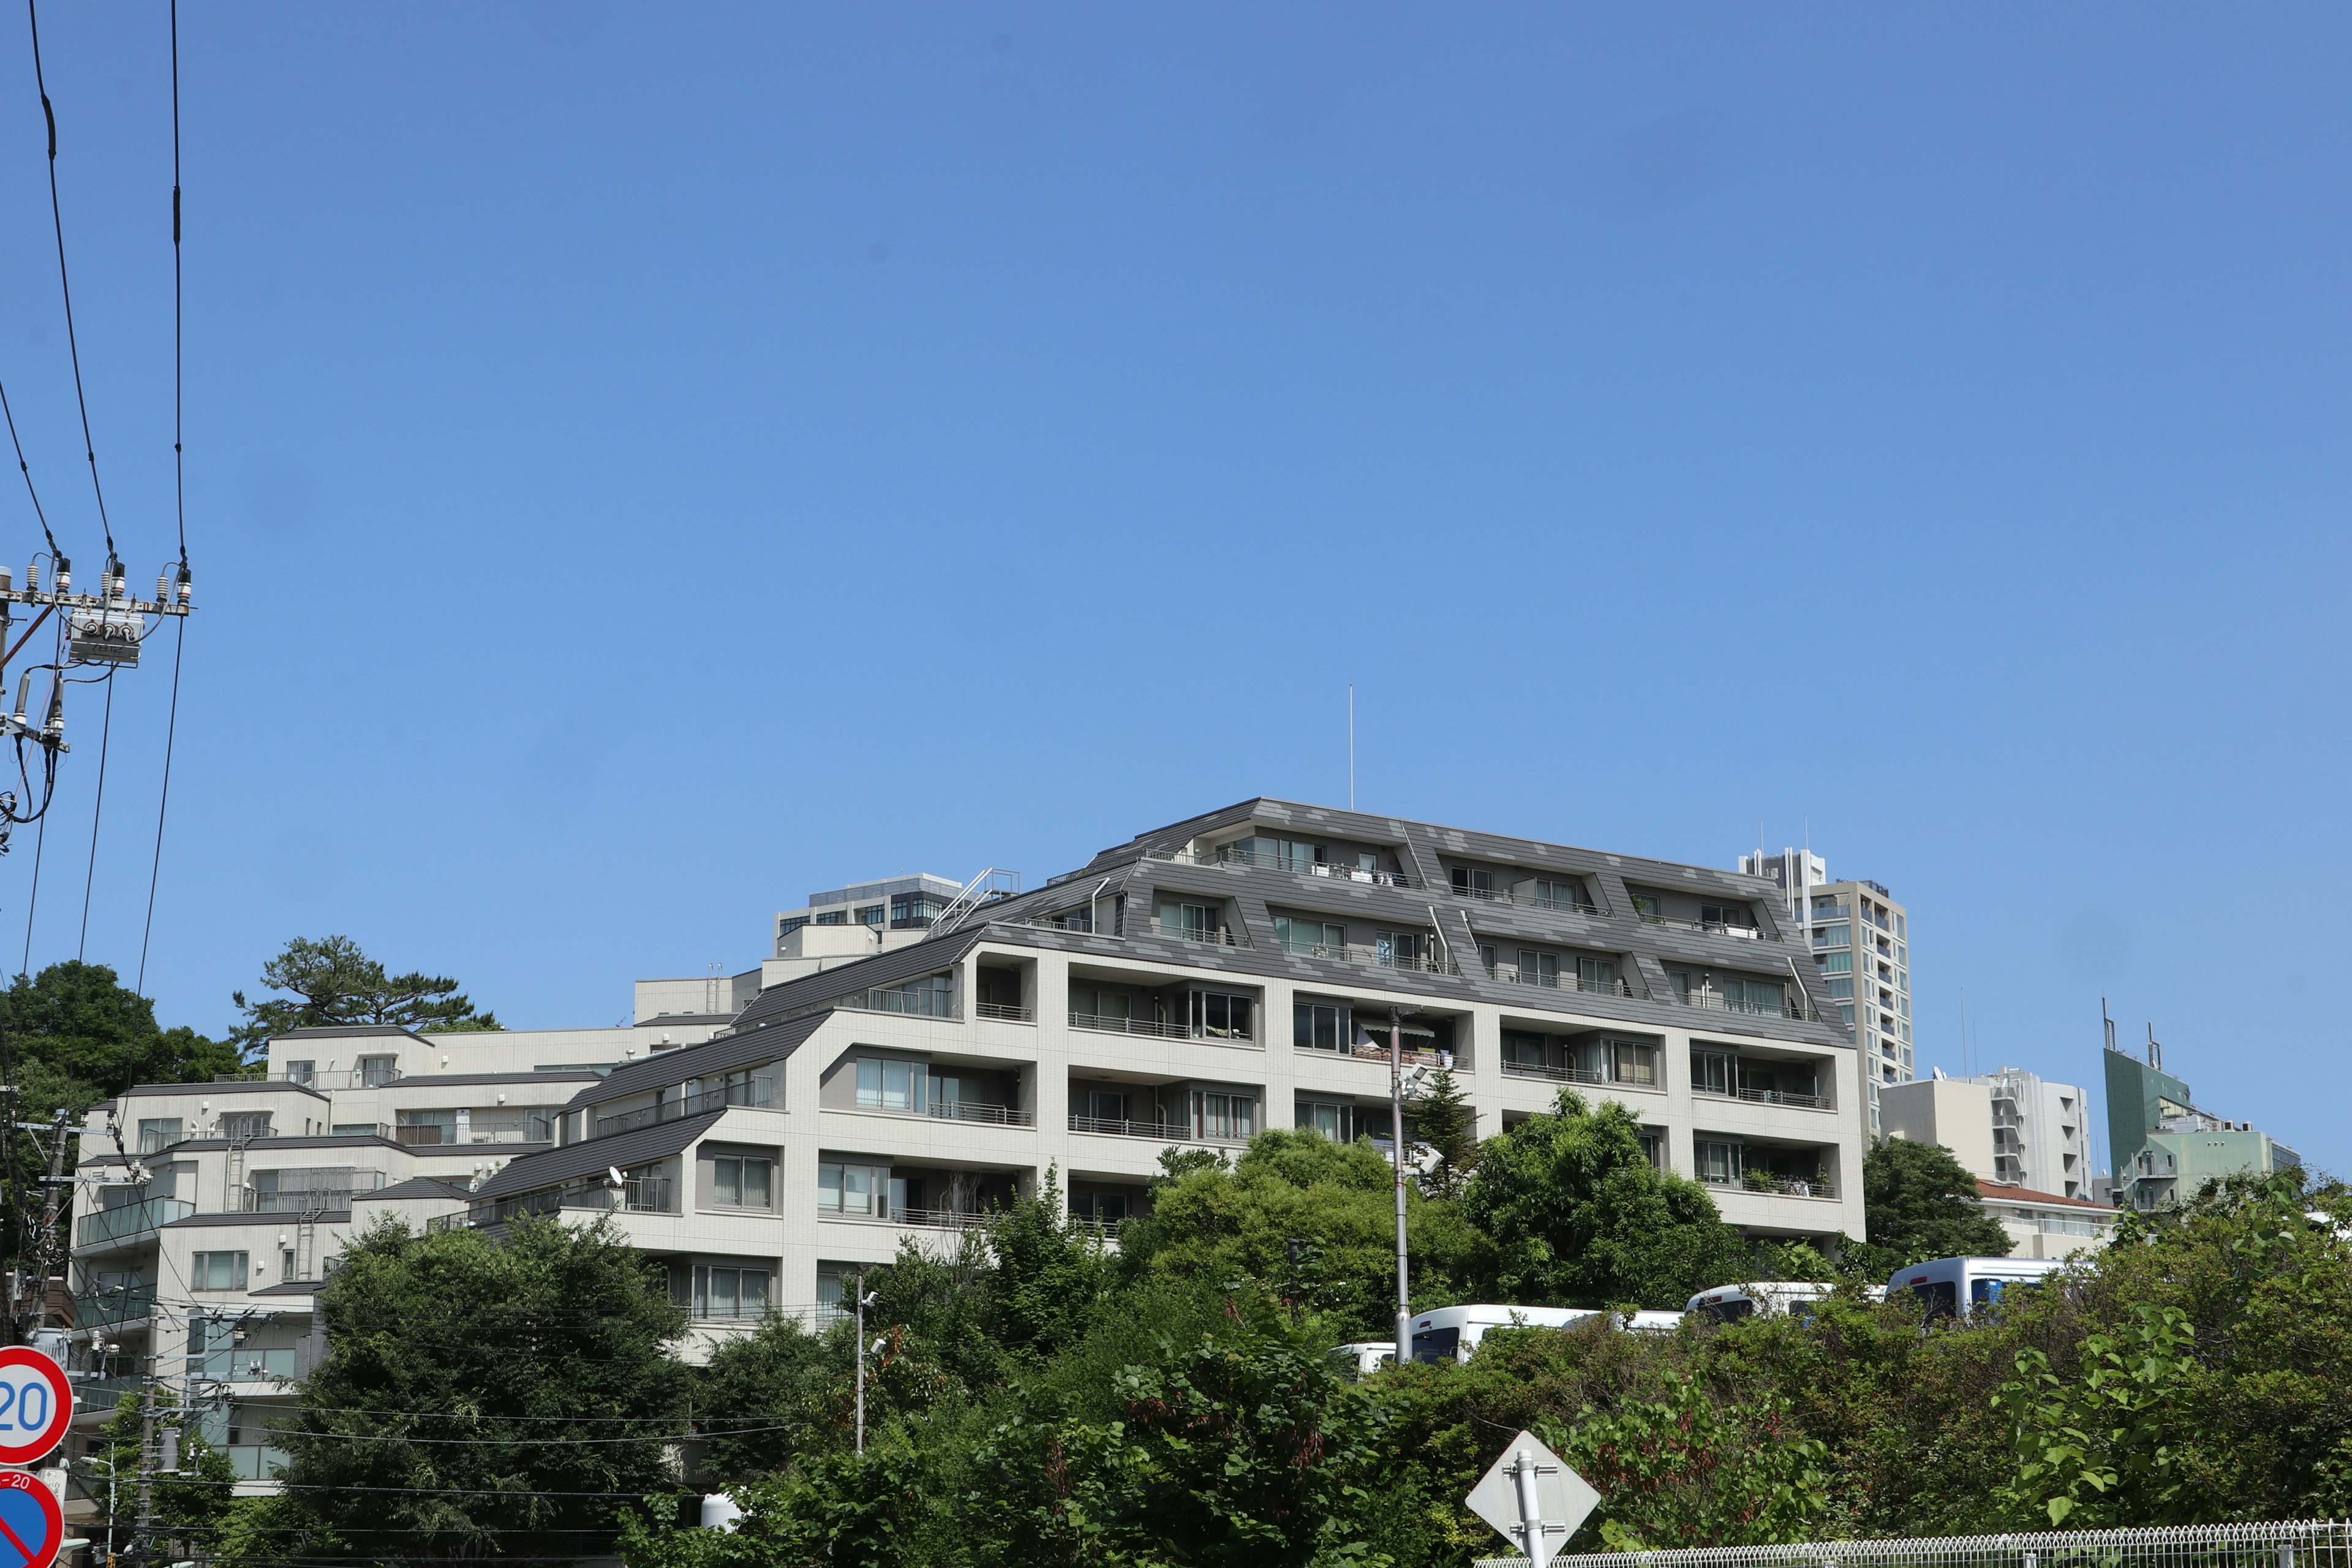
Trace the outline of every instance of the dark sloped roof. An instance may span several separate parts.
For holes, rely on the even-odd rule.
[[[323,1288],[323,1281],[289,1281],[265,1288],[254,1289],[248,1292],[251,1296],[294,1297],[309,1297],[314,1295]]]
[[[286,1080],[250,1079],[241,1080],[135,1085],[123,1091],[125,1097],[172,1095],[216,1095],[223,1096],[270,1092],[288,1092],[309,1095],[323,1102],[330,1098],[313,1089]]]
[[[265,1154],[284,1151],[373,1146],[415,1153],[416,1149],[372,1134],[328,1134],[283,1136],[249,1140],[243,1144],[249,1154]],[[230,1140],[216,1138],[187,1140],[139,1158],[148,1161],[165,1160],[177,1153],[225,1150],[232,1146]],[[470,1146],[449,1145],[452,1149]]]
[[[755,997],[736,1018],[738,1029],[774,1019],[798,1006],[826,1001],[873,986],[887,986],[950,967],[977,942],[983,927],[976,925],[771,987]],[[667,1060],[679,1053],[664,1052],[661,1057]]]
[[[608,1102],[626,1096],[785,1057],[812,1035],[827,1015],[817,1012],[779,1024],[753,1026],[700,1044],[675,1048],[628,1065],[575,1094],[569,1106]]]
[[[425,1176],[414,1176],[408,1179],[372,1192],[353,1194],[355,1202],[420,1198],[466,1198],[468,1194],[465,1185]]]
[[[589,1070],[578,1070],[467,1074],[423,1072],[408,1074],[378,1088],[392,1090],[415,1087],[463,1087],[538,1082],[552,1083],[601,1081],[604,1075]]]
[[[548,1187],[604,1172],[610,1167],[624,1168],[682,1151],[726,1113],[722,1109],[552,1150],[515,1160],[475,1189],[473,1198],[483,1200]]]

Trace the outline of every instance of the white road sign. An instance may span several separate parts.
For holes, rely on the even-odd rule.
[[[1544,1568],[1555,1552],[1572,1535],[1601,1500],[1595,1490],[1529,1432],[1521,1431],[1467,1496],[1465,1506],[1527,1553],[1537,1568]]]

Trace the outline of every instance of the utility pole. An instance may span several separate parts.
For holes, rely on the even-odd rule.
[[[861,1266],[855,1276],[856,1376],[856,1411],[855,1452],[862,1457],[865,1439],[865,1396],[866,1346],[864,1332],[865,1312],[867,1298],[865,1284],[865,1271]]]
[[[1391,1008],[1391,1132],[1394,1180],[1395,1244],[1397,1302],[1395,1321],[1395,1364],[1401,1368],[1412,1361],[1411,1315],[1407,1238],[1407,1211],[1402,1021],[1412,1010],[1393,1005]]]

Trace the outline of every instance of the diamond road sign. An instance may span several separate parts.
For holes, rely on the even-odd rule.
[[[1598,1493],[1532,1434],[1521,1431],[1467,1496],[1466,1505],[1542,1568],[1582,1523],[1601,1500]]]

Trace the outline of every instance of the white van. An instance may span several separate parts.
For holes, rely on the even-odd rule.
[[[1995,1308],[2007,1291],[2038,1284],[2043,1277],[2063,1267],[2063,1260],[2016,1258],[1952,1258],[1915,1265],[1896,1271],[1887,1281],[1888,1300],[1909,1301],[1929,1318],[1964,1318]]]
[[[1412,1319],[1412,1352],[1415,1362],[1434,1363],[1447,1362],[1467,1363],[1488,1330],[1498,1328],[1567,1328],[1607,1313],[1595,1310],[1475,1304],[1437,1309]]]
[[[1335,1347],[1328,1354],[1330,1359],[1348,1381],[1360,1381],[1393,1365],[1395,1362],[1395,1345],[1393,1341],[1350,1342]]]

